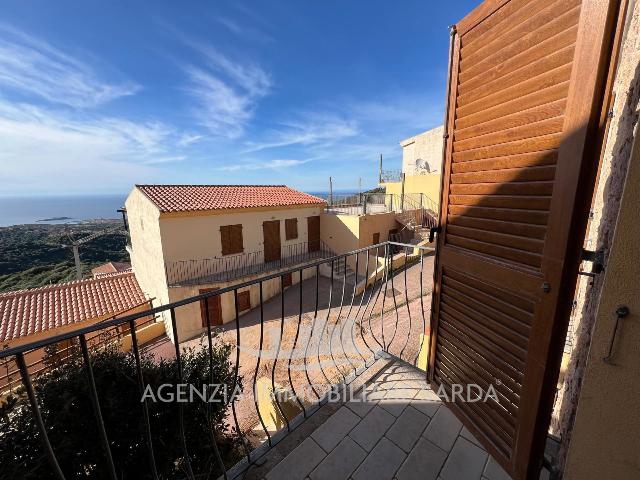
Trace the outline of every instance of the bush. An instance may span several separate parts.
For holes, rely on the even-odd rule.
[[[34,381],[34,387],[51,443],[62,470],[68,479],[108,478],[106,461],[91,401],[87,379],[81,356],[75,355],[68,362]],[[134,355],[110,349],[92,354],[92,365],[103,418],[118,478],[125,479],[151,478],[143,412]],[[8,397],[0,408],[0,462],[3,479],[54,479],[43,447],[26,394],[20,391],[17,396]],[[221,474],[212,445],[212,427],[223,459],[228,467],[242,456],[240,436],[225,423],[226,403],[206,403],[197,398],[194,403],[183,403],[184,425],[188,453],[194,472],[216,478]],[[179,404],[148,401],[153,446],[157,471],[162,479],[185,478],[185,461],[179,429]],[[202,344],[199,348],[186,351],[182,356],[184,382],[201,389],[202,384],[222,384],[233,390],[234,371],[229,360],[230,346],[213,346],[213,382],[211,382],[208,348]],[[177,384],[177,362],[173,360],[154,361],[151,357],[142,357],[141,362],[145,384],[155,393],[161,384]],[[216,398],[223,400],[219,393]]]

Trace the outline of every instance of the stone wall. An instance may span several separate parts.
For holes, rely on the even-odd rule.
[[[592,208],[592,216],[586,237],[585,248],[592,250],[602,249],[605,253],[605,266],[609,255],[619,210],[621,198],[638,121],[640,104],[640,3],[631,0],[628,9],[627,24],[622,44],[618,69],[613,88],[615,99],[613,113]],[[568,341],[572,346],[567,368],[552,417],[551,432],[562,439],[558,459],[559,465],[563,467],[569,445],[594,326],[604,279],[602,274],[593,278],[580,276],[571,322]]]

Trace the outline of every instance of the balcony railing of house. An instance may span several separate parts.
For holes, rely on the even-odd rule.
[[[379,183],[401,182],[402,170],[383,170],[380,172]]]
[[[124,478],[133,466],[148,473],[149,478],[237,478],[331,399],[340,388],[348,388],[360,374],[382,358],[396,358],[416,366],[427,350],[425,306],[429,293],[422,284],[432,275],[424,260],[430,249],[388,242],[324,259],[228,287],[1,351],[0,361],[11,360],[17,363],[22,384],[15,409],[5,408],[0,418],[0,443],[20,440],[18,430],[6,425],[29,418],[29,433],[41,443],[38,451],[15,451],[13,464],[4,464],[2,470],[31,472],[31,479],[45,474],[55,478]],[[224,421],[214,421],[210,403],[196,395],[186,403],[157,404],[147,392],[156,378],[144,377],[150,362],[161,362],[149,356],[137,341],[138,319],[162,314],[169,321],[175,342],[172,348],[176,367],[166,371],[174,388],[193,380],[185,372],[194,371],[192,356],[182,346],[176,312],[195,303],[209,309],[209,298],[231,292],[236,300],[235,315],[222,338],[207,324],[200,346],[207,353],[205,362],[195,369],[212,385],[222,383],[233,392],[242,384],[243,393],[220,399]],[[65,413],[51,408],[52,398],[43,393],[42,383],[48,377],[31,374],[24,358],[31,352],[67,341],[78,341],[80,354],[75,363],[78,392],[64,391],[65,401],[57,404]],[[128,328],[132,337],[132,350],[128,354],[126,378],[120,386],[103,380],[112,377],[113,364],[100,362],[87,346],[87,337],[112,328]],[[316,272],[276,297],[262,303],[264,282],[279,278],[282,287],[286,275],[305,271]],[[238,290],[258,284],[261,302],[250,317],[238,315]],[[353,288],[345,279],[321,276],[321,267],[336,271],[340,264],[350,263],[368,280]],[[83,421],[82,439],[72,440],[68,433],[61,434],[60,414],[68,415],[83,407],[74,418]],[[121,412],[112,412],[114,400],[132,392],[138,415],[126,417],[130,423],[122,424]],[[276,394],[266,397],[274,409],[271,418],[265,418],[260,384]],[[225,351],[227,375],[214,368],[214,351]],[[162,409],[169,409],[173,424],[160,415]],[[224,442],[230,437],[237,439],[235,443]],[[274,416],[282,420],[273,424]],[[12,442],[11,449],[20,449]]]
[[[172,287],[233,281],[245,277],[283,268],[316,259],[329,257],[335,255],[323,241],[311,244],[304,242],[282,246],[279,259],[265,261],[265,255],[263,250],[219,257],[200,259],[169,261],[165,262],[165,268],[168,286]]]
[[[341,215],[358,215],[395,212],[400,213],[410,211],[419,211],[418,215],[420,219],[419,223],[423,224],[422,218],[427,222],[427,217],[433,218],[438,210],[438,206],[436,202],[425,194],[419,193],[393,194],[377,193],[362,193],[364,194],[343,195],[339,195],[327,200],[326,213]]]

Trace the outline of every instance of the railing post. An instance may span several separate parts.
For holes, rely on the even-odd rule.
[[[401,192],[400,207],[400,211],[404,213],[404,209],[405,189],[405,172],[401,173]]]

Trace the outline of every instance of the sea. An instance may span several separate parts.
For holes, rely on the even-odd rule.
[[[24,224],[53,224],[76,223],[94,219],[119,219],[122,215],[116,211],[123,206],[127,194],[119,195],[92,195],[60,196],[4,197],[0,197],[0,227]]]
[[[119,219],[122,215],[116,211],[123,207],[127,194],[114,194],[111,195],[44,196],[0,197],[0,227],[24,224],[53,224],[80,223],[84,221],[96,219]],[[333,195],[350,195],[357,192],[349,190],[335,190]],[[322,198],[327,198],[329,192],[323,191],[309,192]]]

